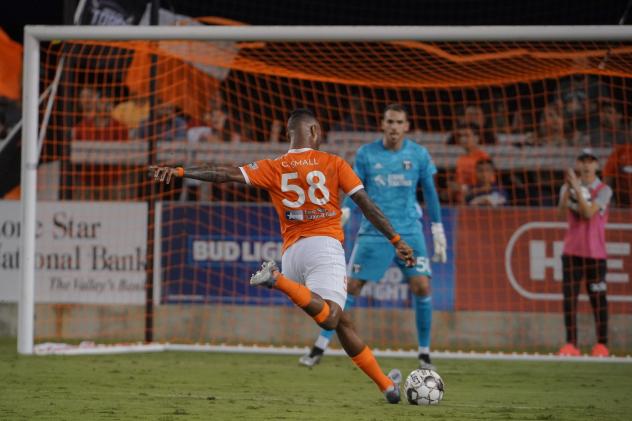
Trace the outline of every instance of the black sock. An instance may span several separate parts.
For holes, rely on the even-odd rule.
[[[324,354],[324,350],[316,346],[313,346],[310,352],[309,357],[312,358],[316,356],[322,355]]]
[[[421,353],[418,355],[418,359],[423,361],[424,362],[428,364],[432,364],[431,363],[430,355],[425,353]]]

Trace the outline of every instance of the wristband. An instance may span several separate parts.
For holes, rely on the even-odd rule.
[[[175,168],[176,172],[176,175],[181,178],[184,177],[185,171],[183,167],[177,167]]]
[[[395,244],[401,240],[401,236],[399,234],[395,234],[390,240],[391,244],[395,245]]]

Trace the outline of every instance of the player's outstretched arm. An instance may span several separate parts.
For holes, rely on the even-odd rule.
[[[376,204],[372,201],[364,189],[362,189],[352,195],[351,198],[361,210],[365,217],[387,238],[393,243],[396,249],[398,257],[405,261],[408,267],[415,265],[415,257],[412,249],[396,232],[386,217]]]
[[[220,166],[205,165],[200,167],[191,167],[187,168],[181,167],[157,166],[150,166],[149,171],[156,181],[162,182],[169,184],[172,179],[177,177],[194,179],[209,182],[221,183],[230,182],[237,182],[244,183],[246,182],[241,171],[238,167]]]

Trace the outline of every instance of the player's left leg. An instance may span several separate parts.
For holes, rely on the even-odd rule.
[[[607,269],[606,268],[606,259],[597,259],[585,258],[585,275],[587,283],[587,288],[593,312],[595,323],[597,342],[592,349],[592,356],[604,357],[609,356],[608,343],[608,314],[607,291],[607,285],[605,279]]]
[[[351,358],[355,365],[363,371],[366,375],[370,377],[383,393],[389,403],[398,403],[400,399],[399,383],[401,382],[401,373],[397,370],[391,370],[388,376],[384,374],[375,357],[370,349],[358,335],[348,313],[343,313],[336,330],[340,342],[347,355]]]
[[[352,307],[355,301],[355,297],[359,295],[364,285],[367,281],[372,282],[378,282],[381,278],[395,255],[394,248],[387,239],[382,236],[370,235],[359,235],[354,245],[349,262],[347,266],[347,297],[344,308],[346,312]],[[304,355],[299,358],[299,364],[309,367],[312,367],[319,362],[328,346],[334,331],[323,330],[319,335],[309,353]]]
[[[421,234],[417,235],[410,235],[404,236],[404,240],[413,248],[417,260],[415,266],[411,267],[406,267],[403,261],[396,261],[408,281],[412,294],[413,307],[415,311],[415,323],[417,331],[419,367],[423,369],[435,369],[430,357],[430,348],[432,317],[431,274],[430,262],[427,256],[424,238]]]

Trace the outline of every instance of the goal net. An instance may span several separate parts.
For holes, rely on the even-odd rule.
[[[561,256],[565,222],[556,209],[565,171],[588,146],[615,187],[606,232],[608,251],[609,342],[613,353],[626,354],[632,349],[632,319],[630,177],[622,168],[632,112],[632,44],[629,40],[573,41],[548,40],[512,41],[510,30],[494,41],[434,41],[417,36],[389,41],[294,41],[272,41],[270,37],[220,41],[160,39],[163,28],[156,28],[151,39],[122,41],[71,39],[40,42],[38,94],[45,93],[39,106],[36,132],[26,126],[26,141],[36,152],[37,172],[33,219],[33,327],[34,343],[91,341],[99,343],[144,342],[180,344],[309,346],[316,337],[319,328],[279,292],[248,287],[249,276],[265,258],[280,261],[281,243],[277,218],[264,191],[236,184],[220,185],[178,180],[168,186],[153,184],[146,167],[153,164],[242,164],[283,154],[288,148],[284,122],[293,107],[312,108],[324,128],[324,149],[352,162],[359,146],[380,138],[383,107],[394,102],[405,106],[411,126],[409,138],[427,148],[438,168],[437,183],[449,248],[447,264],[433,264],[433,350],[552,352],[565,342],[561,288]],[[409,286],[394,265],[378,283],[368,283],[351,312],[362,337],[374,348],[416,349],[416,333]],[[19,202],[2,201],[2,284],[9,301],[19,299]],[[592,311],[583,285],[578,306],[579,344],[590,347],[596,340]],[[349,253],[359,225],[359,214],[347,224],[345,248]],[[22,198],[25,208],[33,197],[23,181]],[[432,250],[427,215],[423,216],[428,248]],[[36,92],[34,87],[24,86],[25,96]]]

